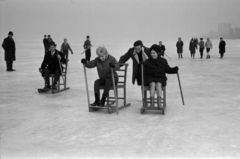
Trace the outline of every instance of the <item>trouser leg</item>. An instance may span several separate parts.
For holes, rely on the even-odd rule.
[[[57,83],[59,80],[60,75],[60,71],[57,69],[56,71],[55,69],[54,75],[55,73],[54,78],[54,84],[58,84]]]
[[[50,84],[50,75],[51,71],[50,70],[46,68],[44,71],[44,76],[46,84]]]
[[[97,79],[94,83],[94,92],[100,94],[100,86],[101,86],[105,84],[105,80],[101,79]]]
[[[110,88],[113,86],[113,82],[112,79],[107,79],[105,83],[105,84],[103,95],[104,93],[107,97],[108,96]],[[115,85],[117,85],[118,81],[118,80],[115,79]]]
[[[11,70],[10,63],[10,61],[6,61],[6,64],[7,70]]]

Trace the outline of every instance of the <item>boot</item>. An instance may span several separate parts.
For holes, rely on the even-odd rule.
[[[47,82],[44,88],[45,89],[51,89],[49,82],[48,84]]]
[[[106,94],[103,94],[101,99],[100,106],[103,107],[105,106],[105,103],[107,96]]]
[[[182,54],[181,53],[181,58],[183,58]]]
[[[161,96],[158,96],[157,100],[158,106],[158,108],[162,108],[161,101]]]
[[[100,98],[98,93],[95,93],[95,99],[94,103],[90,104],[92,106],[99,106],[100,104]]]
[[[57,89],[57,85],[56,87],[57,83],[54,82],[52,86],[52,89]]]
[[[150,104],[151,102],[150,108],[154,108],[154,97],[150,97]]]
[[[209,54],[209,58],[210,60],[210,56]]]

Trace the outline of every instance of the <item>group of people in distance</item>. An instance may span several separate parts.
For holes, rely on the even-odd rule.
[[[210,59],[210,53],[209,53],[213,46],[211,41],[210,38],[207,38],[207,40],[204,44],[203,38],[200,38],[200,39],[199,43],[197,38],[192,38],[190,41],[189,46],[189,50],[192,58],[193,58],[194,60],[196,51],[198,48],[199,45],[200,58],[202,59],[203,58],[203,54],[205,47],[207,54],[206,59]],[[182,55],[183,51],[183,46],[184,44],[180,37],[179,37],[177,42],[176,44],[178,56],[179,59],[184,57]],[[223,58],[223,56],[225,52],[226,43],[223,39],[221,36],[219,44],[219,48],[220,58]]]
[[[114,75],[115,84],[119,83],[118,82],[118,75],[116,71],[120,68],[122,64],[126,62],[131,58],[133,62],[132,83],[134,84],[136,80],[139,86],[146,85],[150,86],[150,94],[151,106],[149,107],[154,107],[154,96],[157,92],[158,107],[161,107],[161,94],[162,92],[161,87],[166,85],[167,78],[166,77],[166,73],[177,73],[179,69],[177,66],[173,68],[170,67],[166,59],[162,58],[161,53],[162,53],[161,49],[159,45],[155,44],[148,48],[143,45],[142,41],[138,40],[138,41],[134,42],[133,47],[129,48],[129,49],[125,54],[121,56],[118,62],[113,56],[109,54],[106,48],[102,46],[98,47],[96,51],[97,56],[94,60],[88,61],[85,58],[80,61],[88,68],[92,68],[97,67],[98,74],[99,78],[94,82],[94,86],[95,100],[90,106],[104,106],[107,96],[108,98],[110,87],[113,86],[111,72],[111,68],[113,69]],[[141,64],[145,65],[144,66],[145,83],[142,83],[141,76]],[[104,86],[104,91],[100,100],[100,86]]]

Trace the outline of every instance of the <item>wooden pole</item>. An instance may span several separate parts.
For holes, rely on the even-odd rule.
[[[181,86],[180,79],[178,71],[177,74],[179,85],[180,90],[182,99],[183,106],[184,104],[184,100]]]
[[[85,65],[84,63],[83,66],[84,70],[85,82],[87,94],[87,97],[89,110],[90,112],[90,104],[89,93],[88,86],[87,77]]]

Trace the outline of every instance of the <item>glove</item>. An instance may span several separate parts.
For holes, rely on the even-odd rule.
[[[179,69],[177,65],[175,68],[174,66],[174,68],[177,73]]]
[[[81,63],[86,64],[87,62],[87,60],[85,59],[81,59]]]
[[[109,63],[109,65],[111,68],[115,68],[115,64],[111,63]]]

